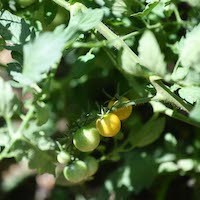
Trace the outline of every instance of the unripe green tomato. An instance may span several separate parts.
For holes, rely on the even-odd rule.
[[[16,0],[17,2],[20,6],[20,7],[24,8],[29,6],[36,2],[36,0]]]
[[[74,135],[73,139],[73,143],[77,149],[78,149],[83,152],[89,152],[94,150],[95,149],[96,149],[100,142],[100,136],[96,128],[86,127],[87,128],[82,128],[77,131]]]
[[[65,167],[63,171],[65,178],[69,181],[75,183],[81,182],[83,180],[87,177],[87,166],[85,162],[78,160],[76,161],[75,161],[71,164],[70,165]]]
[[[95,174],[97,171],[99,166],[98,162],[94,157],[88,156],[84,159],[85,164],[86,162],[87,168],[87,176],[91,176]]]
[[[70,154],[66,152],[62,152],[64,151],[60,152],[57,156],[57,161],[61,164],[67,164],[70,160]]]

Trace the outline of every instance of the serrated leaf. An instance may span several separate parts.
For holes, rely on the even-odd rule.
[[[152,10],[158,5],[159,1],[158,0],[154,0],[156,1],[151,2],[146,5],[144,10],[141,12],[135,13],[130,16],[142,17],[146,16],[150,13],[151,13]]]
[[[187,33],[181,49],[180,56],[181,63],[184,67],[188,68],[189,67],[193,68],[196,72],[200,73],[200,37],[199,38],[200,32],[200,24],[195,27],[194,27],[192,31]]]
[[[139,51],[139,57],[141,61],[141,64],[146,67],[151,71],[158,75],[164,76],[166,73],[166,63],[165,63],[163,54],[161,52],[160,48],[156,39],[154,35],[151,31],[146,31],[141,38],[139,42],[138,53]]]
[[[112,13],[117,17],[122,17],[122,14],[126,12],[128,9],[126,3],[125,4],[124,0],[115,0],[112,4]]]
[[[0,76],[0,98],[1,96],[0,101],[0,116],[7,117],[7,116],[12,114],[12,101],[14,97],[14,94],[10,85],[9,82],[5,82]]]
[[[25,20],[17,16],[12,14],[8,11],[0,11],[0,34],[5,40],[14,44],[22,44],[30,38],[28,37],[31,33],[29,26],[25,21]]]
[[[199,100],[200,100],[200,87],[192,86],[191,87],[187,86],[189,87],[184,87],[179,90],[178,92],[181,98],[185,99],[188,102],[192,104]]]
[[[88,9],[83,12],[79,12],[71,19],[69,24],[69,28],[73,28],[71,27],[78,29],[80,31],[84,31],[84,32],[89,30],[93,28],[98,25],[101,21],[103,17],[103,10],[99,9]]]
[[[148,145],[152,143],[157,139],[158,139],[162,132],[163,132],[165,125],[165,118],[159,118],[157,119],[151,119],[145,124],[144,125],[138,132],[134,133],[132,133],[130,140],[131,145],[134,147],[142,147]]]
[[[24,55],[23,69],[22,74],[20,73],[15,72],[11,72],[11,74],[15,80],[24,85],[30,85],[36,83],[40,81],[44,78],[45,73],[48,73],[55,63],[59,61],[62,55],[62,52],[65,46],[66,39],[64,34],[59,32],[51,32],[53,33],[48,32],[42,34],[32,42],[29,43],[25,45],[23,49]]]

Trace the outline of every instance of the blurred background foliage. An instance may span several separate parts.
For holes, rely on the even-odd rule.
[[[160,114],[165,120],[165,127],[160,134],[146,145],[137,146],[127,152],[114,152],[111,157],[111,161],[102,161],[99,170],[92,180],[80,185],[65,187],[61,183],[55,184],[55,180],[49,175],[36,175],[35,171],[28,169],[26,163],[22,162],[17,165],[13,159],[4,160],[0,162],[1,182],[0,199],[10,200],[23,199],[56,199],[60,200],[73,199],[79,200],[110,199],[162,200],[167,199],[199,199],[200,191],[200,158],[200,129],[182,122]],[[121,95],[125,93],[130,99],[135,99],[145,97],[151,89],[148,82],[144,79],[139,77],[130,77],[119,70],[109,57],[110,53],[102,41],[103,37],[92,31],[80,36],[80,41],[74,42],[71,49],[66,50],[56,72],[55,79],[52,79],[50,85],[43,82],[41,86],[47,95],[46,99],[48,115],[42,110],[41,118],[45,119],[45,115],[52,117],[45,129],[54,138],[61,138],[70,124],[74,122],[82,115],[98,110],[97,104],[104,106],[109,99],[105,92],[113,97],[117,92]],[[164,57],[168,72],[172,72],[178,58],[181,41],[185,34],[200,22],[200,0],[166,0],[156,1],[150,0],[146,1],[132,0],[82,0],[83,5],[93,8],[101,8],[105,12],[103,22],[111,28],[117,35],[122,36],[130,47],[137,53],[140,39],[147,28],[154,33]],[[26,19],[30,25],[36,27],[36,31],[51,31],[61,24],[67,25],[69,21],[69,13],[51,1],[36,1],[32,4],[24,8],[13,0],[2,0],[0,3],[2,8]],[[149,122],[153,113],[151,104],[145,104],[135,107],[131,118],[123,124],[123,136],[116,139],[118,144],[125,138],[141,129],[145,132],[146,129],[154,134],[162,121]],[[116,141],[104,139],[101,148],[107,147],[107,151],[113,149]],[[10,58],[8,52],[2,51],[1,58],[6,57],[1,63],[5,64]],[[38,142],[45,150],[45,145],[51,145],[41,137]],[[30,138],[32,138],[32,132],[38,132],[37,124],[32,123],[36,131],[30,130]],[[115,49],[111,50],[117,59],[118,53]],[[0,144],[4,140],[0,131]],[[3,76],[5,69],[1,69],[1,76]],[[135,142],[134,136],[128,142]],[[4,125],[4,121],[0,118],[0,124]],[[195,80],[190,80],[188,84]]]

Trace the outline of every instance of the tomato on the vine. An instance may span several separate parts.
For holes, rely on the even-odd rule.
[[[61,164],[66,164],[70,161],[71,157],[70,159],[70,154],[66,152],[62,151],[57,155],[57,161]]]
[[[75,161],[71,164],[70,165],[65,167],[63,171],[64,175],[65,178],[69,181],[75,183],[81,182],[83,180],[87,177],[87,167],[86,163],[80,160],[77,160]]]
[[[100,136],[96,128],[92,127],[85,127],[80,129],[74,134],[73,139],[73,143],[76,148],[83,152],[89,152],[94,150],[95,149],[96,149],[100,142]]]
[[[36,2],[36,0],[17,0],[17,2],[20,6],[20,7],[24,8],[29,6]]]
[[[100,134],[105,137],[112,137],[116,135],[120,130],[121,128],[121,122],[117,115],[116,115],[112,113],[108,113],[101,117],[102,118],[97,119],[96,123],[96,127]]]
[[[132,107],[131,105],[129,106],[124,105],[124,106],[111,111],[112,113],[116,114],[119,118],[120,120],[124,120],[128,118],[131,115],[132,111]],[[126,104],[124,103],[129,102],[129,99],[125,97],[123,97],[119,100],[115,100],[117,101],[111,100],[108,104],[108,108],[111,109],[112,107],[121,103],[122,104]]]
[[[85,164],[86,162],[87,168],[87,176],[91,176],[95,174],[97,172],[98,168],[98,162],[95,158],[91,156],[87,156],[84,160]]]

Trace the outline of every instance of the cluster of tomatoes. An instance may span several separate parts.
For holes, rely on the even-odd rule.
[[[91,152],[97,148],[100,142],[101,136],[106,137],[113,137],[118,134],[121,128],[121,121],[125,120],[131,115],[132,111],[132,106],[127,104],[131,101],[125,97],[123,97],[117,100],[111,100],[108,104],[108,110],[106,113],[102,113],[96,121],[96,128],[93,124],[82,128],[75,132],[73,136],[73,144],[79,151],[84,152]],[[58,162],[67,165],[63,170],[65,178],[69,181],[77,183],[82,181],[95,174],[98,169],[98,162],[95,158],[91,156],[87,156],[84,160],[75,160],[68,165],[71,159],[69,154],[65,152],[61,152],[57,158]]]

